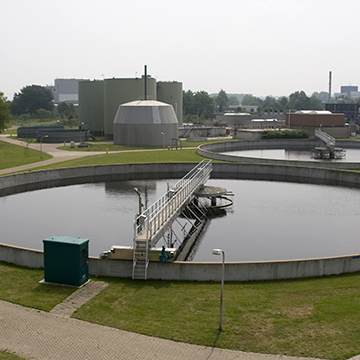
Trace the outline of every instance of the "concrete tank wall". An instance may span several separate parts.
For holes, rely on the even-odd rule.
[[[119,105],[136,100],[144,99],[145,89],[144,76],[143,78],[127,79],[104,79],[104,111],[105,133],[105,137],[109,139],[113,139],[113,122],[118,109]],[[147,98],[156,100],[156,80],[152,78],[148,77],[147,82]]]
[[[315,168],[339,169],[360,169],[360,163],[317,161],[282,160],[249,157],[241,156],[220,154],[224,152],[259,149],[283,149],[310,150],[317,146],[317,140],[263,140],[259,141],[237,141],[213,143],[201,145],[198,148],[198,154],[211,159],[223,161],[234,162],[241,164],[255,164],[287,166],[295,166]],[[347,148],[355,148],[360,149],[360,143],[353,141],[337,141],[336,143],[338,147]]]
[[[194,167],[194,163],[171,163],[169,164],[126,164],[97,166],[61,169],[25,173],[0,177],[0,195],[4,195],[37,189],[89,182],[117,180],[162,178],[167,177],[180,177],[184,175]],[[225,264],[225,280],[230,281],[245,281],[287,279],[341,274],[360,271],[360,254],[335,257],[279,261],[251,262],[230,262]],[[245,178],[249,176],[260,179],[264,176],[271,176],[273,180],[279,179],[303,182],[332,183],[337,185],[346,186],[360,187],[360,172],[342,171],[296,166],[288,166],[284,160],[284,165],[280,166],[261,164],[247,164],[213,163],[212,178]],[[148,279],[187,280],[211,280],[220,281],[222,263],[173,262],[175,263],[150,263],[148,273]],[[43,267],[43,253],[39,251],[0,244],[0,261],[31,267]],[[131,277],[132,261],[110,260],[90,257],[89,271],[91,275],[123,277]]]
[[[225,277],[226,281],[257,281],[317,277],[328,275],[337,275],[347,273],[351,273],[360,271],[360,254],[353,254],[344,256],[323,258],[256,262],[231,262],[225,263]],[[168,263],[150,262],[148,269],[148,279],[154,279],[188,281],[220,281],[222,262],[182,262],[181,261]],[[4,244],[0,244],[0,261],[33,268],[43,268],[43,252],[38,250],[28,249]],[[94,257],[89,257],[89,274],[93,276],[104,276],[128,278],[132,277],[132,270],[133,262],[128,260],[120,260],[102,259]]]
[[[179,123],[180,125],[183,121],[183,90],[182,83],[173,81],[174,82],[164,82],[162,81],[157,83],[157,96],[156,100],[162,102],[172,105],[173,107]]]
[[[78,87],[79,85],[79,120],[80,124],[83,123],[88,125],[91,133],[98,136],[104,133],[104,81],[80,81]]]

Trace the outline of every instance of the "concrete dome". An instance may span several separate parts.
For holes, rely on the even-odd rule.
[[[114,131],[114,145],[141,146],[169,146],[176,143],[174,139],[178,139],[178,121],[174,110],[172,106],[168,104],[151,100],[142,100],[138,101],[134,101],[120,105],[118,109],[113,123]]]

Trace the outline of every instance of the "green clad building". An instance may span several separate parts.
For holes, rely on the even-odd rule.
[[[79,104],[82,104],[79,107],[79,118],[80,124],[83,123],[88,125],[92,133],[96,135],[104,134],[104,95],[103,97],[104,89],[104,81],[93,80],[95,81],[80,81],[78,85],[79,99]]]
[[[179,123],[182,123],[182,83],[178,82],[156,82],[156,79],[148,75],[145,87],[145,76],[138,78],[111,78],[102,80],[84,81],[79,81],[79,122],[87,125],[92,134],[98,136],[103,135],[108,139],[113,139],[114,134],[113,129],[115,116],[120,105],[133,101],[144,100],[151,100],[163,102],[169,104],[173,107]]]
[[[181,82],[175,82],[177,81],[169,82],[165,82],[161,81],[157,83],[157,96],[156,101],[163,102],[172,105],[178,120],[179,124],[182,123],[183,113],[183,98],[182,93],[183,91]]]

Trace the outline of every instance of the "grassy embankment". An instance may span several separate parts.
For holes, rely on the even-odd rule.
[[[6,142],[0,141],[0,161],[1,159],[0,169],[4,169],[27,164],[34,163],[32,171],[59,168],[85,166],[107,165],[111,164],[130,163],[180,162],[199,162],[204,158],[197,154],[197,147],[201,144],[222,141],[233,141],[230,139],[214,140],[198,142],[192,142],[182,141],[181,148],[171,150],[159,148],[144,148],[114,145],[110,142],[104,143],[93,142],[91,148],[71,148],[70,145],[64,146],[60,144],[58,149],[63,150],[88,152],[86,151],[99,152],[99,155],[93,155],[84,157],[77,159],[59,162],[45,166],[36,163],[41,161],[39,151],[32,150],[25,147],[26,141],[23,146],[12,145]],[[43,160],[51,158],[51,156],[43,152]],[[106,148],[110,152],[106,155]],[[118,153],[110,153],[115,151]]]
[[[230,349],[271,354],[280,354],[343,360],[360,353],[360,344],[359,340],[360,326],[358,319],[360,312],[360,273],[347,275],[307,279],[269,282],[225,283],[224,296],[223,331],[218,333],[220,284],[211,282],[141,281],[113,278],[98,278],[109,283],[107,288],[75,312],[74,317],[87,321],[138,333],[191,343]],[[28,269],[0,262],[0,299],[47,311],[63,300],[74,290],[63,286],[50,286],[37,284],[43,277],[43,269]]]
[[[40,158],[40,152],[26,147],[25,142],[23,146],[10,144],[0,140],[0,169],[4,169],[23,165],[28,164],[41,162],[43,160],[47,160],[53,157],[43,152],[42,154],[42,158]]]

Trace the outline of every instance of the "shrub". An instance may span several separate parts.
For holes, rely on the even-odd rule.
[[[309,134],[304,130],[286,130],[288,129],[280,131],[276,130],[265,130],[262,135],[262,139],[305,139],[309,138]]]

